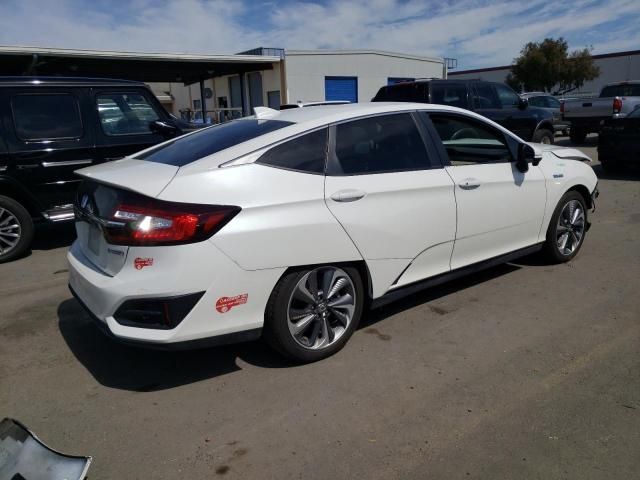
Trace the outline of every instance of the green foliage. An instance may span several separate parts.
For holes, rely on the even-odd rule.
[[[600,73],[600,68],[594,65],[589,49],[577,50],[569,53],[567,42],[561,37],[557,39],[547,38],[540,42],[530,42],[525,45],[518,58],[514,59],[512,70],[511,82],[517,85],[524,85],[527,91],[535,91],[539,90],[550,92],[556,87],[560,90],[567,90],[580,87],[587,81],[597,78]]]

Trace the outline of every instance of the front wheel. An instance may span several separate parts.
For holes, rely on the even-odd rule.
[[[33,235],[33,222],[29,213],[21,204],[9,197],[0,196],[0,263],[5,263],[21,256],[29,249]]]
[[[540,129],[535,131],[531,142],[537,143],[546,144],[554,144],[554,133],[550,130],[544,129]]]
[[[555,210],[548,227],[545,245],[545,250],[549,259],[555,263],[561,263],[569,261],[576,256],[583,243],[587,227],[587,211],[585,201],[582,195],[575,191],[569,191],[562,197]]]
[[[313,362],[334,354],[344,346],[358,325],[364,305],[364,290],[359,271],[353,267],[328,265],[294,270],[284,275],[276,285],[269,300],[265,314],[265,338],[270,345],[286,356],[300,362]]]

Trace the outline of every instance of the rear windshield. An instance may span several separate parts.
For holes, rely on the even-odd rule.
[[[426,102],[425,87],[424,83],[400,83],[389,86],[382,87],[371,101],[378,102],[390,101],[405,102]]]
[[[141,154],[137,155],[133,158],[159,163],[167,164],[180,167],[220,151],[293,124],[292,122],[273,120],[242,119],[203,129],[203,130],[177,139]]]
[[[640,84],[627,84],[623,85],[612,85],[604,87],[600,95],[602,98],[620,96],[640,96]]]

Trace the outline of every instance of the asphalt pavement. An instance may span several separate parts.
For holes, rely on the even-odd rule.
[[[187,352],[163,352],[138,349],[114,343],[95,328],[68,291],[65,254],[74,232],[68,225],[41,230],[31,256],[0,266],[0,414],[21,420],[51,446],[65,452],[94,456],[89,479],[286,479],[293,478],[316,479],[640,479],[640,176],[637,172],[607,177],[595,162],[601,193],[583,249],[570,264],[548,265],[539,256],[529,257],[438,287],[366,314],[359,329],[341,353],[313,365],[289,365],[260,342]],[[595,157],[592,137],[584,151]]]

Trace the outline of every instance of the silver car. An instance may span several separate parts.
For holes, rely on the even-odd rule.
[[[562,119],[561,106],[561,101],[556,98],[555,97],[544,92],[530,92],[521,94],[522,98],[527,100],[531,106],[542,108],[551,112],[553,116],[553,124],[555,132],[560,132],[564,135],[568,135],[568,131],[570,127],[570,122]]]

